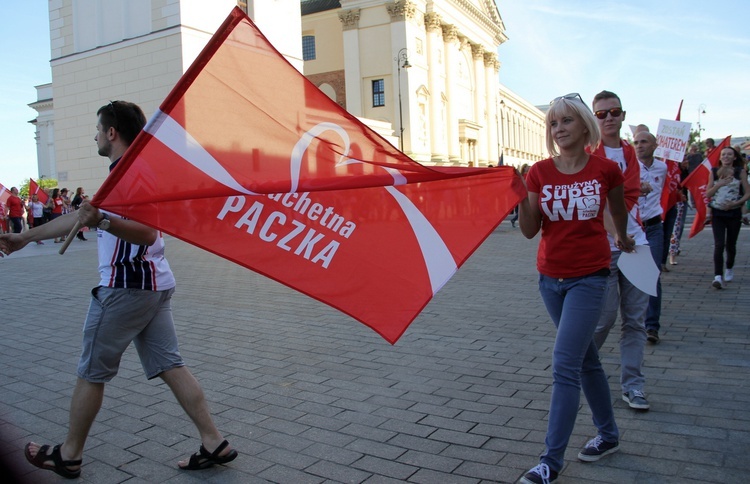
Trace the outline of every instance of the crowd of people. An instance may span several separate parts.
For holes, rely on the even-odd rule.
[[[0,206],[0,234],[9,233],[20,233],[42,225],[60,216],[77,210],[84,200],[89,200],[81,186],[76,189],[76,195],[72,200],[69,196],[68,188],[39,189],[46,202],[41,202],[39,192],[32,193],[30,197],[21,196],[17,187],[12,187],[7,202]],[[54,243],[60,243],[65,241],[65,236],[54,238]],[[77,234],[77,238],[83,241],[87,240],[82,231]],[[39,245],[45,244],[41,239],[35,242]]]

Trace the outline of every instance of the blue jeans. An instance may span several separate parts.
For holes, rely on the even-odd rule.
[[[660,271],[665,252],[664,249],[664,231],[663,224],[659,223],[645,228],[646,235],[653,258]],[[660,276],[657,282],[657,296],[649,296],[648,309],[645,320],[645,324],[646,330],[654,330],[659,331],[660,327],[660,320],[662,292]]]
[[[621,251],[613,251],[610,268],[611,272],[607,282],[608,286],[604,307],[594,335],[594,340],[597,348],[601,348],[616,320],[619,308],[622,323],[620,340],[621,372],[621,387],[623,393],[633,390],[644,390],[645,378],[641,370],[644,356],[644,349],[646,341],[646,330],[644,324],[650,296],[634,286],[619,270],[617,266]]]
[[[558,473],[563,467],[565,450],[574,427],[580,400],[581,388],[591,409],[594,424],[603,440],[611,442],[619,441],[619,432],[615,422],[609,386],[592,337],[600,317],[607,290],[607,276],[592,276],[564,279],[558,279],[540,275],[539,282],[540,293],[549,314],[557,330],[552,359],[553,383],[547,433],[545,440],[546,449],[540,460]]]

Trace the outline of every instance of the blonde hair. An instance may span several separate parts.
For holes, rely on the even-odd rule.
[[[583,123],[587,131],[587,138],[586,143],[592,150],[596,148],[599,143],[601,137],[599,127],[593,114],[583,102],[577,99],[563,97],[557,100],[552,104],[547,112],[545,119],[546,129],[546,144],[549,154],[553,157],[559,155],[559,150],[551,134],[551,119],[560,117],[564,115],[571,114],[578,117]]]

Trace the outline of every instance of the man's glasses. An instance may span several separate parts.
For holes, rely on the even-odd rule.
[[[119,101],[110,101],[108,105],[111,110],[113,116],[114,122],[112,127],[113,127],[117,130],[119,130],[119,126],[117,112],[115,104]]]
[[[550,106],[557,102],[558,101],[563,99],[574,100],[578,100],[585,105],[585,103],[579,93],[572,93],[568,94],[565,94],[567,95],[557,97],[550,102]]]
[[[594,112],[595,116],[601,120],[605,120],[608,114],[615,118],[620,116],[623,112],[622,108],[616,107],[617,108],[612,108],[608,110],[598,110]]]

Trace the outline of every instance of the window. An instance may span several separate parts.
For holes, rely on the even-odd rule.
[[[377,80],[372,80],[372,85],[373,107],[380,107],[385,106],[385,102],[384,81],[382,78]]]
[[[302,36],[302,43],[303,61],[314,60],[316,59],[315,36],[310,35]]]

